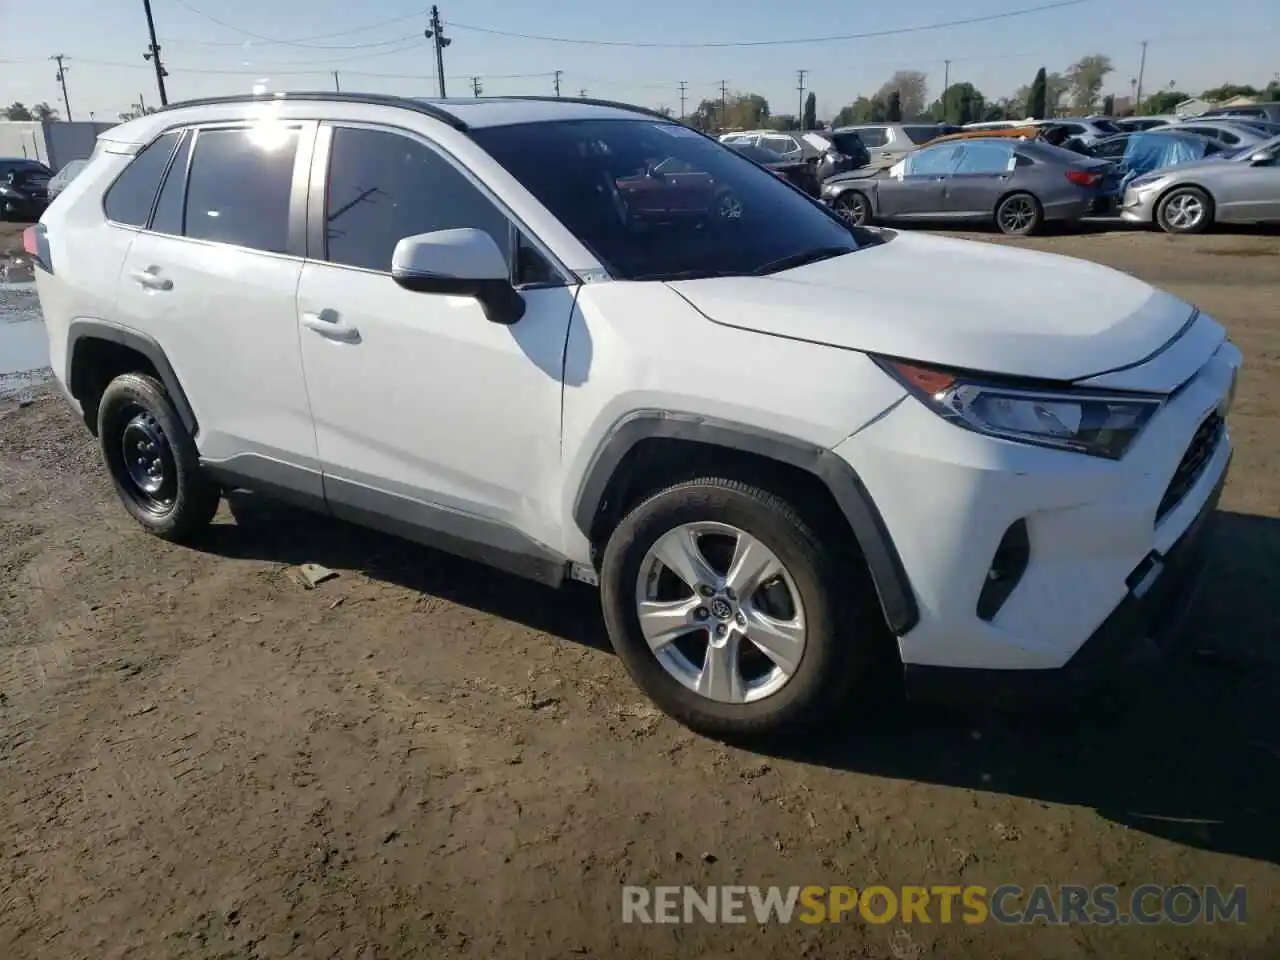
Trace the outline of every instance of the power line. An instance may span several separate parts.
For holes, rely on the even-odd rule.
[[[73,119],[68,97],[66,81],[66,68],[64,64],[64,60],[71,59],[62,54],[57,54],[48,59],[58,62],[58,70],[55,78],[60,83],[66,115],[67,122],[71,122]]]
[[[328,45],[291,43],[284,45],[309,50],[332,50],[337,51],[350,50],[373,49],[390,46],[419,38],[417,34],[402,35],[392,39],[364,43]],[[231,47],[240,49],[252,45],[266,46],[282,44],[278,41],[264,41],[252,40],[216,43],[205,41],[169,40],[165,41],[171,44]]]
[[[1055,0],[1049,3],[1022,9],[916,26],[896,28],[858,33],[805,38],[675,43],[655,41],[636,41],[571,38],[513,32],[464,24],[450,20],[451,28],[519,39],[580,45],[680,49],[729,48],[816,44],[907,34],[965,25],[995,21],[1079,5],[1091,0]]]
[[[271,38],[249,33],[234,25],[216,19],[181,0],[176,1],[188,11],[204,19],[239,33],[245,34],[260,43],[272,45],[311,46],[315,49],[324,49],[324,46],[313,46],[310,41],[338,38],[413,20],[417,20],[429,14],[429,9],[425,9],[409,14],[350,29],[305,37],[289,39]],[[177,40],[167,38],[166,42],[187,45],[243,47],[243,41]]]

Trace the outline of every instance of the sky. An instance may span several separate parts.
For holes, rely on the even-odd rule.
[[[817,96],[819,118],[828,117],[859,95],[871,95],[898,68],[926,72],[931,100],[941,91],[950,59],[950,82],[970,81],[992,100],[1028,84],[1039,66],[1062,71],[1081,56],[1104,52],[1116,66],[1103,91],[1128,95],[1147,39],[1144,91],[1175,87],[1193,93],[1227,81],[1264,86],[1280,72],[1280,0],[1128,0],[1057,0],[1058,7],[1012,16],[1055,0],[918,0],[914,3],[779,4],[774,0],[659,0],[561,0],[539,3],[498,0],[444,0],[446,93],[470,96],[473,76],[479,76],[484,95],[553,93],[552,71],[560,70],[562,93],[614,99],[680,111],[679,81],[687,81],[688,112],[703,98],[718,98],[721,79],[731,92],[760,92],[776,114],[799,110],[798,69]],[[333,89],[335,69],[342,89],[421,96],[436,94],[433,48],[423,36],[430,6],[416,0],[152,0],[170,101],[254,90]],[[156,79],[143,55],[148,43],[142,0],[0,0],[0,102],[51,103],[66,117],[51,55],[64,53],[72,118],[112,120],[142,97],[148,105],[158,105]],[[616,42],[612,44],[558,42],[528,37]],[[954,21],[995,16],[985,22],[958,24]]]

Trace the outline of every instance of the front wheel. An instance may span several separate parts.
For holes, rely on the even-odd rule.
[[[997,207],[995,213],[995,223],[1002,233],[1013,236],[1029,236],[1039,229],[1043,220],[1043,211],[1038,200],[1029,193],[1014,193],[1004,198]]]
[[[605,548],[601,573],[602,602],[611,642],[632,677],[660,709],[691,729],[715,737],[734,739],[771,735],[823,716],[850,684],[869,672],[873,642],[854,609],[857,604],[835,591],[837,559],[803,518],[785,501],[762,489],[721,477],[683,482],[653,495],[627,514]]]
[[[220,488],[201,470],[194,440],[185,428],[164,386],[151,376],[131,372],[114,378],[104,391],[98,406],[98,436],[103,456],[115,489],[128,512],[149,532],[164,539],[175,541],[185,540],[208,525],[218,508]]]
[[[870,207],[866,197],[858,191],[850,190],[836,196],[833,201],[833,208],[841,217],[854,226],[865,226],[870,219]]]
[[[1197,234],[1203,232],[1211,224],[1213,215],[1212,201],[1205,192],[1195,187],[1186,187],[1173,190],[1160,200],[1156,213],[1156,222],[1166,232],[1172,234]]]

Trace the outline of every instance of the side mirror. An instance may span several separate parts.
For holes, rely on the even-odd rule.
[[[1272,150],[1260,150],[1251,155],[1249,159],[1250,163],[1255,165],[1269,163],[1275,159],[1276,153]]]
[[[515,324],[524,314],[525,302],[511,284],[509,265],[489,233],[473,228],[460,228],[416,235],[401,239],[394,249],[391,267],[392,279],[400,286],[410,291],[472,297],[480,303],[489,321],[506,325]]]

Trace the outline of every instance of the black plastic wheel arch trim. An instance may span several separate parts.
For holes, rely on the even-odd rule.
[[[866,561],[888,626],[899,637],[913,628],[920,618],[918,608],[906,571],[882,517],[856,471],[832,451],[765,430],[728,421],[661,410],[641,410],[624,417],[609,430],[589,464],[574,503],[573,518],[578,529],[590,538],[594,522],[614,474],[630,450],[642,440],[657,438],[686,440],[757,455],[802,469],[818,478],[829,490],[849,524]]]
[[[198,423],[180,382],[160,344],[146,334],[102,320],[78,319],[72,321],[68,330],[66,354],[68,359],[64,377],[68,389],[82,406],[85,399],[74,392],[76,353],[81,341],[102,340],[135,350],[150,362],[159,375],[184,427],[193,438],[198,434]]]

